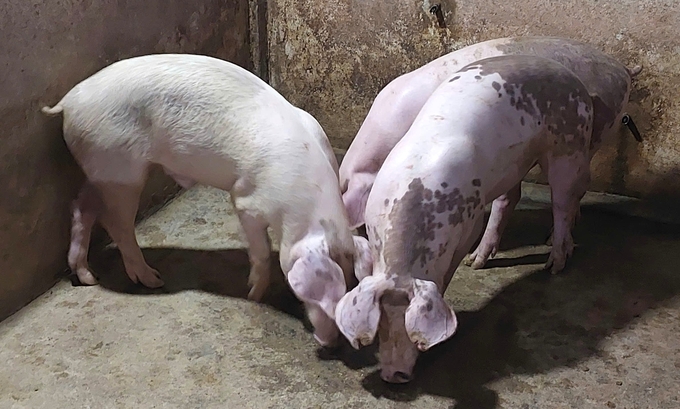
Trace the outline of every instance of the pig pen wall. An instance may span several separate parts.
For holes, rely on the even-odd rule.
[[[593,177],[591,189],[647,199],[649,203],[666,203],[658,211],[674,211],[680,201],[680,39],[680,2],[676,0],[662,2],[647,0],[569,0],[559,1],[537,0],[513,1],[476,0],[462,1],[395,0],[375,1],[338,0],[331,2],[308,0],[269,0],[267,25],[270,83],[294,103],[313,114],[321,122],[335,148],[348,148],[378,91],[397,76],[414,69],[444,54],[470,44],[499,37],[523,35],[551,35],[573,38],[590,43],[629,66],[641,64],[645,67],[635,81],[629,110],[644,138],[644,143],[638,145],[627,129],[600,149],[591,166]],[[442,22],[429,10],[435,4],[441,4]],[[527,179],[536,181],[536,174],[532,172]]]
[[[56,275],[65,269],[70,230],[70,204],[77,192],[83,177],[64,144],[61,133],[61,119],[48,119],[41,114],[40,106],[55,104],[74,85],[114,61],[142,54],[180,52],[205,54],[225,59],[249,68],[248,0],[109,0],[43,1],[4,0],[0,12],[0,65],[1,69],[0,116],[2,124],[0,143],[0,179],[3,191],[0,197],[0,319],[4,318],[49,288],[57,280]],[[140,213],[144,213],[179,190],[161,171],[152,174],[140,205]]]

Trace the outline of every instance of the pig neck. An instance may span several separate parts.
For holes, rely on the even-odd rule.
[[[408,188],[400,187],[400,192],[372,190],[371,195],[375,194],[374,203],[380,203],[384,200],[391,205],[385,209],[386,216],[379,219],[382,227],[374,230],[382,231],[380,241],[385,275],[395,281],[395,287],[407,291],[412,291],[413,279],[429,280],[436,283],[441,293],[445,290],[444,280],[450,261],[443,258],[445,253],[438,254],[444,248],[454,249],[458,246],[465,229],[469,228],[462,220],[451,227],[450,215],[466,205],[458,202],[474,198],[479,206],[484,200],[484,191],[471,183],[473,178],[482,177],[481,169],[490,167],[480,159],[477,147],[464,132],[441,132],[441,139],[429,144],[417,145],[402,145],[409,149],[408,154],[398,155],[404,151],[397,152],[393,158],[381,171],[393,171],[395,176],[390,176],[378,182],[381,186],[392,186],[391,181],[400,180],[411,181]],[[424,194],[427,189],[431,192],[429,198]],[[441,210],[435,210],[444,203]],[[433,229],[438,223],[441,227]]]
[[[293,209],[282,217],[281,222],[280,249],[281,264],[285,271],[291,267],[293,262],[305,252],[305,248],[313,247],[326,252],[337,262],[336,258],[343,254],[354,254],[354,245],[345,209],[341,200],[338,185],[326,189],[338,189],[337,195],[319,194],[308,199],[315,202],[314,208],[310,210],[302,209]]]

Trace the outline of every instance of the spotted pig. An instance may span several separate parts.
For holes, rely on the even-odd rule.
[[[361,226],[364,222],[364,211],[367,199],[377,173],[389,153],[407,131],[418,113],[432,93],[444,80],[464,66],[482,58],[504,55],[532,55],[549,58],[562,64],[577,75],[593,97],[594,111],[594,120],[590,151],[591,156],[597,151],[603,140],[618,131],[628,100],[631,89],[631,77],[640,72],[641,67],[630,70],[617,61],[589,45],[574,40],[552,37],[516,37],[491,40],[469,46],[443,56],[422,67],[398,77],[386,86],[377,96],[369,112],[340,165],[340,183],[346,208],[353,228]],[[474,268],[480,268],[496,253],[501,236],[509,217],[520,198],[520,185],[516,184],[493,202],[488,224],[480,244],[467,261]]]
[[[365,277],[338,302],[335,317],[339,328],[355,348],[370,344],[378,333],[382,380],[399,384],[410,380],[419,351],[424,351],[452,336],[457,326],[455,314],[442,297],[456,269],[484,228],[484,206],[517,185],[536,163],[548,176],[553,195],[554,239],[547,267],[556,272],[562,270],[573,249],[571,229],[579,204],[589,182],[589,165],[596,104],[583,83],[568,69],[553,60],[534,56],[501,56],[480,60],[464,67],[440,85],[425,104],[408,131],[389,154],[377,175],[367,202],[365,220],[374,262],[371,276]]]

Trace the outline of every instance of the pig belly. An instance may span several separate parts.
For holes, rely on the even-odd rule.
[[[235,166],[231,160],[215,155],[175,156],[172,160],[166,159],[158,162],[163,168],[166,174],[171,177],[181,186],[186,189],[190,188],[197,184],[209,186],[227,191],[231,190],[237,178],[235,171]]]

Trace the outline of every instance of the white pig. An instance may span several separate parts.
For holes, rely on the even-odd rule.
[[[432,93],[444,80],[464,66],[482,58],[504,55],[534,55],[552,59],[562,64],[576,74],[594,97],[595,111],[594,126],[590,152],[591,156],[599,149],[602,140],[618,132],[631,89],[631,77],[640,72],[641,66],[630,70],[617,61],[589,45],[574,40],[552,37],[517,37],[491,40],[472,45],[450,53],[393,80],[378,94],[357,134],[340,165],[340,182],[344,202],[349,214],[351,227],[355,228],[364,224],[364,213],[367,199],[377,173],[389,153],[406,133],[418,113]],[[483,267],[488,259],[496,254],[502,233],[513,210],[520,199],[521,190],[519,182],[493,202],[488,224],[480,243],[467,262],[477,269]]]
[[[367,202],[365,221],[374,260],[372,275],[365,278],[338,302],[335,316],[339,328],[355,348],[370,344],[378,332],[381,376],[386,382],[401,383],[410,381],[418,354],[451,337],[458,326],[455,315],[442,296],[458,266],[483,229],[484,206],[517,184],[536,163],[548,176],[552,194],[554,232],[553,247],[547,264],[554,272],[562,269],[573,248],[571,230],[579,204],[589,182],[589,164],[594,105],[586,87],[571,71],[553,60],[532,56],[501,56],[480,60],[463,68],[440,85],[425,104],[408,131],[389,154],[377,175]]]
[[[368,244],[364,238],[352,236],[337,180],[337,161],[324,131],[311,115],[295,107],[262,80],[239,66],[219,59],[197,55],[160,54],[130,58],[110,65],[75,86],[52,108],[44,107],[43,112],[49,115],[63,114],[63,128],[66,144],[87,177],[73,208],[72,236],[67,262],[82,283],[93,285],[97,282],[88,265],[87,256],[91,229],[98,218],[120,250],[127,274],[132,281],[154,289],[164,284],[158,272],[146,263],[135,237],[134,222],[139,200],[150,166],[159,165],[183,187],[188,188],[197,183],[228,190],[248,241],[251,266],[248,299],[260,301],[270,281],[270,243],[267,232],[268,226],[281,244],[280,264],[294,293],[305,303],[318,343],[329,346],[340,337],[333,320],[336,303],[355,281],[352,273],[370,266]]]

